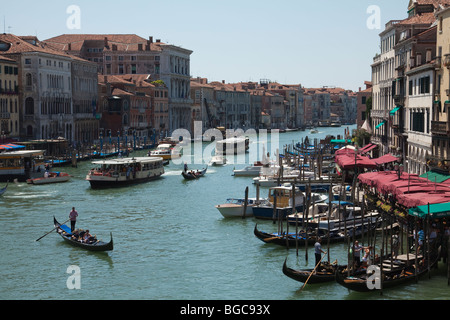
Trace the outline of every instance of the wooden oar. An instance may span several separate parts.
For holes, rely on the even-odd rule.
[[[38,241],[53,231],[58,228],[58,227],[59,226],[55,227],[50,231],[45,234],[36,240],[34,241]],[[68,220],[67,220],[60,225],[64,224],[70,220],[69,218]]]
[[[304,290],[303,289],[306,285],[312,275],[315,271],[316,269],[320,264],[323,259],[327,254],[327,250],[322,257],[313,270],[310,274],[305,282],[301,288],[300,291]]]

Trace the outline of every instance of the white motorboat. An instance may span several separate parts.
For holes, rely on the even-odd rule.
[[[245,137],[231,137],[233,138],[229,138],[218,141],[216,141],[216,145],[215,150],[216,155],[232,155],[243,154],[247,152],[249,148],[249,138]]]
[[[224,156],[220,155],[216,155],[212,157],[210,161],[210,165],[214,166],[218,166],[225,165],[226,163],[226,158]]]
[[[182,156],[180,154],[173,145],[164,143],[165,144],[159,144],[156,149],[149,152],[149,156],[152,157],[160,157],[164,159],[165,160],[169,160],[179,158]]]
[[[220,204],[215,206],[219,211],[225,218],[234,217],[243,217],[245,200],[244,198],[228,198],[225,204]],[[247,207],[244,215],[249,217],[253,216],[253,212],[252,208],[256,203],[256,198],[249,198],[247,202]]]

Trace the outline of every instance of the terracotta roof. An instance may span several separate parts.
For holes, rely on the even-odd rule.
[[[65,53],[64,51],[58,50],[38,40],[36,37],[30,36],[19,37],[12,34],[0,34],[0,42],[10,43],[10,48],[6,51],[4,51],[2,55],[17,54],[28,52],[40,52],[69,58],[78,60],[87,61],[81,58]],[[36,44],[29,43],[25,40],[31,40],[36,41]]]
[[[422,13],[424,14],[416,15],[415,15],[409,18],[405,19],[398,23],[398,25],[405,25],[424,24],[431,24],[436,21],[436,19],[434,13]]]
[[[126,95],[133,96],[133,94],[119,88],[115,88],[113,89],[111,94],[114,96],[122,96]]]
[[[112,51],[112,45],[117,45],[117,51],[139,51],[139,45],[142,45],[142,50],[145,50],[145,46],[149,44],[152,51],[161,51],[160,44],[164,44],[161,42],[153,42],[153,40],[143,38],[134,34],[65,34],[44,40],[44,41],[58,47],[61,50],[69,51],[69,43],[71,51],[80,51],[84,45],[91,47],[95,46],[103,48],[104,51]]]
[[[12,59],[2,55],[0,55],[0,60],[11,62],[17,63],[16,62],[16,60]]]

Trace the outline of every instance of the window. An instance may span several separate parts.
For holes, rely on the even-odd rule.
[[[119,68],[118,72],[119,74],[123,74],[124,72],[124,65],[123,64],[119,64],[119,65],[118,69]]]
[[[426,76],[428,77],[423,77],[419,79],[420,93],[421,94],[425,94],[430,93],[430,76]]]
[[[107,56],[105,57],[106,61],[111,61],[111,56]]]
[[[31,63],[31,59],[27,58],[26,60],[25,58],[25,64],[30,65]]]
[[[136,70],[136,64],[132,64],[131,67],[131,72],[132,74],[136,74],[137,70],[136,72],[137,68]]]
[[[410,96],[413,95],[413,82],[411,79],[409,82],[409,89],[408,87],[409,92],[408,92]]]

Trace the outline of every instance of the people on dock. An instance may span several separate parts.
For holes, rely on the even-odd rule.
[[[71,224],[71,231],[73,232],[75,229],[76,222],[78,215],[78,213],[75,209],[75,207],[72,207],[72,211],[69,213],[69,217]]]

